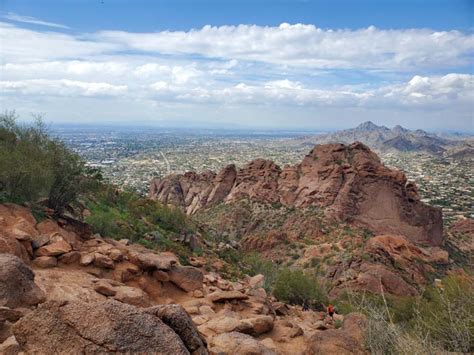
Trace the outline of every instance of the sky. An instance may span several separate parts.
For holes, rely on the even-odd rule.
[[[433,130],[474,131],[474,20],[474,1],[470,0],[359,0],[271,0],[193,0],[147,0],[0,0],[0,110],[17,110],[21,120],[40,113],[47,122],[68,123],[87,123],[192,127],[317,130],[348,128],[368,120],[388,126],[400,124],[406,127]]]

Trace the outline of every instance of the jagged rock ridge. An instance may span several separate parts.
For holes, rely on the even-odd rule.
[[[189,214],[193,214],[199,210],[223,202],[227,203],[244,199],[273,204],[281,204],[288,207],[301,207],[316,206],[324,208],[327,217],[364,226],[376,234],[387,233],[401,234],[416,242],[427,242],[434,245],[439,245],[443,239],[441,210],[427,205],[420,201],[415,184],[407,181],[406,177],[401,171],[391,170],[383,165],[377,155],[362,143],[357,142],[349,145],[337,144],[316,145],[304,158],[300,164],[281,168],[271,161],[262,159],[256,159],[240,169],[231,164],[217,174],[208,171],[203,173],[188,172],[182,175],[174,175],[152,180],[149,196],[162,202],[178,206]]]

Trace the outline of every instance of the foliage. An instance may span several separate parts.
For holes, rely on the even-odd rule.
[[[35,123],[31,125],[21,125],[16,122],[18,116],[13,111],[0,114],[0,201],[18,203],[35,202],[39,199],[48,198],[48,206],[58,214],[62,212],[66,205],[74,201],[83,188],[85,183],[88,179],[88,172],[79,156],[71,151],[61,142],[48,136],[45,126],[40,117],[36,118]]]
[[[248,273],[252,276],[259,274],[265,275],[264,289],[267,291],[271,291],[273,287],[276,277],[278,273],[278,266],[274,263],[261,257],[257,252],[253,252],[244,256],[243,260],[243,264],[247,267]]]
[[[102,183],[85,195],[85,203],[91,214],[86,218],[86,222],[90,224],[95,232],[103,236],[117,239],[126,238],[152,249],[156,248],[173,251],[180,256],[187,256],[191,253],[189,249],[172,239],[182,234],[193,233],[195,228],[182,212],[177,208],[166,206],[159,202],[143,198],[132,191],[120,191],[113,186]]]
[[[421,297],[389,297],[366,294],[346,294],[340,301],[339,305],[343,312],[356,311],[362,312],[367,316],[369,321],[365,336],[366,347],[373,354],[426,354],[450,352],[468,353],[474,351],[474,313],[473,282],[470,277],[457,277],[451,276],[443,279],[440,287],[428,287]]]
[[[433,341],[449,351],[466,352],[474,352],[474,286],[472,279],[451,276],[443,279],[442,284],[442,288],[435,287],[431,287],[426,290],[416,310],[414,320],[414,326],[416,330],[428,335]]]
[[[327,298],[323,289],[320,285],[317,279],[313,276],[309,275],[298,269],[293,270],[289,269],[282,269],[277,276],[273,290],[274,296],[280,300],[293,304],[314,304],[322,302],[327,304]]]

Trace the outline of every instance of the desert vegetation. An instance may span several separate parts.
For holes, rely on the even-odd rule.
[[[0,201],[7,202],[23,203],[27,202],[37,203],[45,197],[47,206],[51,208],[58,214],[82,192],[86,189],[88,178],[95,174],[92,170],[87,168],[78,155],[71,151],[60,141],[50,137],[43,122],[37,116],[34,125],[22,125],[17,122],[17,116],[13,110],[0,115]]]
[[[95,232],[103,236],[117,239],[126,238],[152,248],[171,250],[182,256],[189,255],[191,251],[179,243],[172,241],[176,236],[193,232],[193,225],[180,210],[143,198],[133,191],[121,190],[104,180],[100,171],[87,166],[80,156],[66,147],[63,142],[51,137],[41,118],[37,117],[33,124],[25,125],[17,122],[17,115],[13,110],[0,114],[0,202],[9,202],[29,205],[33,210],[42,211],[41,207],[49,207],[57,217],[66,211],[78,215],[85,211],[84,221],[90,224]]]
[[[346,313],[353,311],[364,313],[368,319],[368,325],[365,337],[365,347],[373,354],[426,354],[455,352],[460,353],[471,353],[474,349],[474,301],[472,297],[474,285],[470,277],[454,276],[449,276],[442,279],[438,286],[429,286],[419,297],[396,297],[382,294],[378,295],[350,292],[350,290],[337,301],[341,310]]]

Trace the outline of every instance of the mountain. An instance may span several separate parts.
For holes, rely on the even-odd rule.
[[[379,126],[370,121],[367,121],[352,129],[343,130],[328,134],[315,137],[313,141],[317,143],[340,143],[349,144],[355,141],[361,142],[373,149],[382,152],[391,151],[414,152],[423,152],[433,154],[441,154],[445,151],[447,146],[453,145],[454,141],[431,134],[419,129],[414,131],[406,129],[399,125],[390,129],[384,126]]]
[[[471,142],[467,141],[459,146],[453,147],[447,150],[445,155],[450,158],[457,160],[461,160],[465,161],[474,160],[474,142],[470,141]]]
[[[424,241],[433,245],[439,245],[442,241],[442,223],[441,210],[427,205],[420,201],[415,184],[408,181],[402,172],[386,168],[375,153],[363,144],[357,142],[349,145],[337,144],[317,145],[306,155],[301,163],[294,166],[286,166],[282,169],[271,161],[260,159],[254,160],[239,170],[231,164],[217,174],[213,172],[205,172],[201,174],[190,172],[183,175],[174,175],[152,181],[149,196],[153,199],[178,206],[189,214],[193,214],[200,210],[223,202],[228,203],[246,199],[261,203],[280,204],[286,207],[317,207],[323,209],[326,217],[336,221],[349,222],[366,228],[374,233],[394,233],[404,235],[414,241]],[[364,133],[368,127],[378,133],[379,128],[369,123],[364,126]]]

